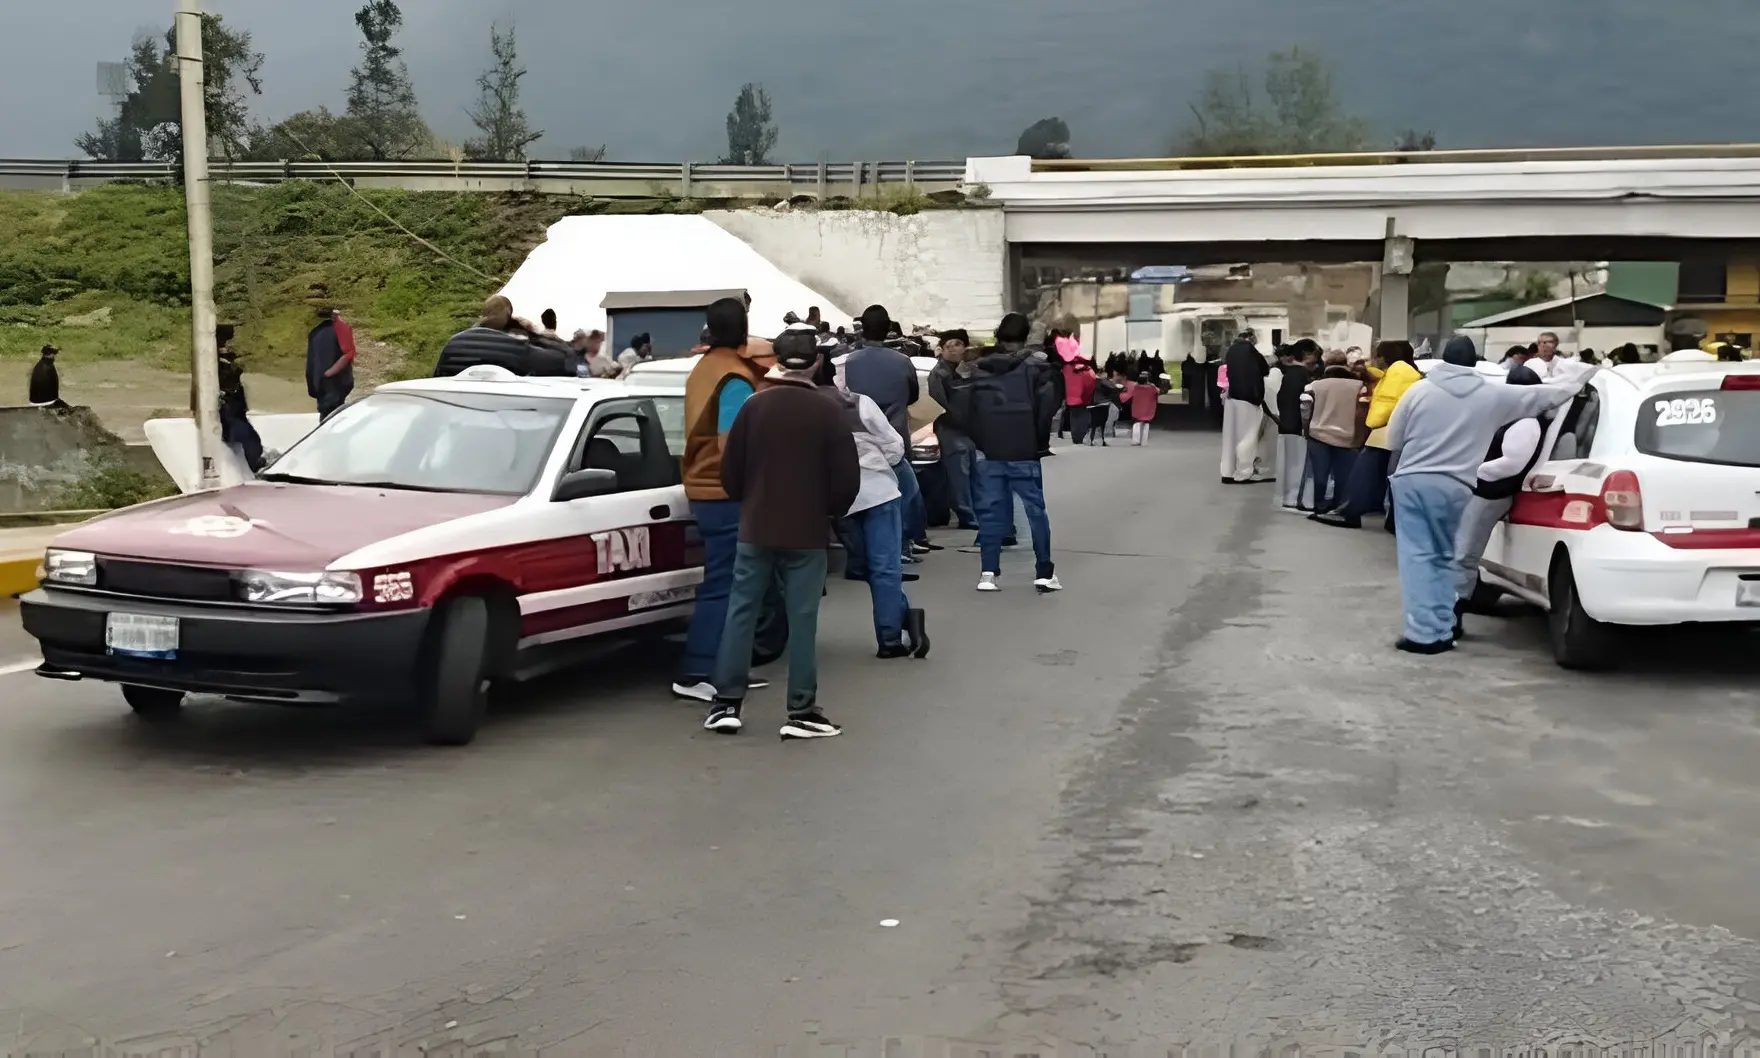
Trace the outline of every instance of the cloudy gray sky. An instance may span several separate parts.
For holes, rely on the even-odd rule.
[[[698,0],[405,0],[405,50],[428,120],[444,135],[463,139],[473,79],[485,61],[490,20],[514,20],[528,66],[526,108],[548,135],[536,153],[561,157],[575,144],[606,142],[615,160],[708,159],[723,147],[722,120],[741,82],[761,80],[772,93],[781,130],[780,153],[790,160],[954,157],[1011,151],[1020,128],[1051,113],[1070,121],[1077,153],[1094,156],[1160,154],[1186,115],[1185,102],[1207,68],[1245,62],[1294,43],[1318,49],[1333,62],[1345,101],[1387,135],[1406,126],[1435,129],[1444,146],[1760,140],[1748,83],[1752,57],[1760,52],[1760,17],[1751,0],[1257,0],[742,0],[734,5]],[[121,58],[137,29],[168,27],[175,0],[0,0],[0,34],[13,45],[0,71],[0,156],[69,156],[72,140],[99,115],[95,63]],[[362,0],[207,0],[208,8],[251,30],[268,58],[259,114],[268,120],[323,103],[338,108],[359,41],[351,17]]]

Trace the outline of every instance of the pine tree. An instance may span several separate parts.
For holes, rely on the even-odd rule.
[[[122,161],[173,160],[180,156],[181,105],[174,28],[161,41],[148,33],[136,36],[125,64],[131,86],[116,117],[99,121],[97,131],[76,138],[76,146],[93,158]],[[228,29],[219,15],[203,15],[204,101],[211,150],[227,158],[240,156],[253,133],[246,95],[261,95],[264,54],[253,50],[250,31]]]
[[[511,25],[504,34],[492,24],[491,33],[492,65],[480,75],[477,81],[480,92],[479,101],[466,112],[482,137],[467,141],[465,148],[467,156],[474,159],[498,161],[524,161],[527,147],[545,135],[541,130],[533,131],[520,104],[520,82],[528,72],[518,64],[515,30]]]
[[[771,165],[770,153],[775,147],[779,132],[772,118],[771,101],[763,86],[747,82],[740,90],[733,108],[725,118],[729,152],[721,160],[721,164],[740,165]]]
[[[381,161],[411,158],[432,139],[420,116],[416,94],[400,49],[392,43],[404,20],[396,0],[369,0],[354,16],[362,35],[364,56],[360,65],[354,68],[347,95],[347,114],[359,154],[368,159]]]

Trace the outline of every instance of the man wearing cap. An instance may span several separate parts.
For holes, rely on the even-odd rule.
[[[678,675],[671,688],[676,696],[708,702],[717,690],[710,680],[725,625],[738,539],[742,506],[722,485],[723,449],[740,410],[762,385],[769,364],[749,342],[747,309],[741,299],[723,298],[706,309],[707,349],[687,377],[685,399],[685,449],[682,462],[684,490],[703,542],[705,566]]]
[[[726,734],[739,733],[757,626],[766,596],[779,579],[789,629],[787,721],[779,731],[783,740],[829,738],[842,732],[818,707],[816,656],[817,620],[827,572],[827,536],[830,520],[843,516],[859,498],[861,471],[855,439],[840,407],[818,391],[815,380],[822,355],[810,329],[788,329],[772,343],[777,367],[767,376],[771,384],[742,403],[726,436],[720,466],[722,490],[739,508],[736,552],[726,617],[710,681],[715,691],[704,729]]]
[[[1441,362],[1403,395],[1388,425],[1387,441],[1398,462],[1389,479],[1398,533],[1397,550],[1405,628],[1395,647],[1406,652],[1428,655],[1452,650],[1455,644],[1456,596],[1454,578],[1456,543],[1465,509],[1479,482],[1479,472],[1498,429],[1519,420],[1539,416],[1573,399],[1586,375],[1575,375],[1572,380],[1537,386],[1513,386],[1490,379],[1474,368],[1479,358],[1471,339],[1461,334],[1448,340]]]

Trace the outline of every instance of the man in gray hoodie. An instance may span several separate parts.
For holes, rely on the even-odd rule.
[[[1497,429],[1520,419],[1536,417],[1570,401],[1581,388],[1587,373],[1543,386],[1511,386],[1484,376],[1473,368],[1479,357],[1470,338],[1457,335],[1446,344],[1442,361],[1404,395],[1388,424],[1387,440],[1398,461],[1390,481],[1398,533],[1397,546],[1405,631],[1395,647],[1415,654],[1438,654],[1454,648],[1455,598],[1453,575],[1455,543],[1463,513],[1478,481],[1478,472]]]

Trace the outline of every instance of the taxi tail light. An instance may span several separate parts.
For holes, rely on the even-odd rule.
[[[1724,376],[1720,388],[1725,391],[1760,390],[1760,374],[1728,374]]]
[[[1601,496],[1602,505],[1606,522],[1614,528],[1631,531],[1643,530],[1643,505],[1641,489],[1637,476],[1632,471],[1622,470],[1610,473],[1605,480]]]

